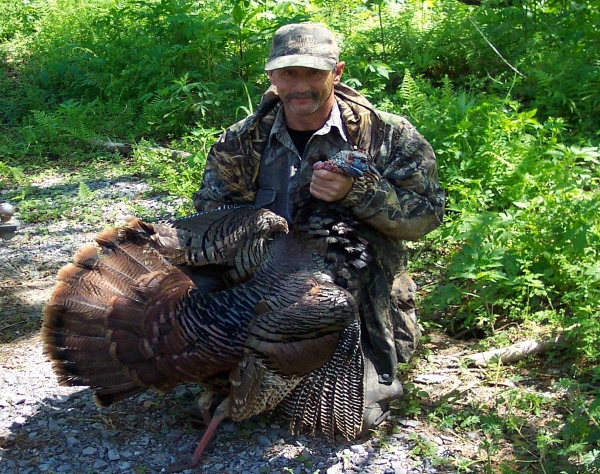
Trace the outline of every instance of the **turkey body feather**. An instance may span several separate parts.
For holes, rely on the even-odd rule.
[[[360,324],[352,283],[369,260],[365,242],[353,238],[351,224],[313,215],[308,226],[319,232],[290,232],[284,219],[267,210],[245,206],[224,208],[155,226],[133,218],[126,226],[106,230],[97,236],[95,245],[86,245],[75,255],[72,263],[60,269],[56,286],[44,311],[42,333],[44,348],[61,384],[91,386],[97,404],[104,407],[150,388],[163,393],[182,383],[199,383],[208,389],[201,401],[207,419],[216,399],[220,404],[193,460],[197,463],[218,422],[226,415],[238,421],[281,405],[289,417],[291,432],[320,430],[332,438],[337,431],[351,440],[360,432],[363,406],[363,358],[360,346]]]

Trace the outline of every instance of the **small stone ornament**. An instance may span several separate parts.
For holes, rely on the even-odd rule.
[[[14,205],[4,202],[0,204],[0,238],[6,240],[13,238],[15,234],[19,227],[18,223],[14,219],[11,223],[11,219],[15,211]]]

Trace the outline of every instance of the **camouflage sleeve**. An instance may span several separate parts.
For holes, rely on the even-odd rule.
[[[438,182],[436,158],[432,148],[410,123],[404,120],[392,127],[389,144],[385,143],[375,160],[374,166],[381,173],[381,179],[374,180],[368,176],[356,179],[352,188],[341,204],[352,209],[353,214],[361,221],[366,223],[382,233],[395,238],[414,241],[433,230],[441,224],[444,210],[445,192]]]
[[[256,192],[255,185],[260,157],[245,148],[244,141],[237,132],[238,123],[224,132],[208,153],[202,181],[200,188],[193,196],[194,206],[198,212],[208,211],[223,205],[234,204],[250,204],[254,202]]]
[[[220,181],[217,162],[212,148],[207,157],[201,185],[198,191],[193,196],[193,200],[194,206],[198,212],[209,211],[227,203],[226,198],[221,191],[217,183]]]

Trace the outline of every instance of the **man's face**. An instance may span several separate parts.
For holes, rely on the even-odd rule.
[[[272,84],[276,86],[286,110],[300,117],[309,117],[332,105],[333,89],[335,84],[339,83],[344,66],[344,62],[339,62],[334,70],[326,71],[304,67],[287,67],[268,72]]]

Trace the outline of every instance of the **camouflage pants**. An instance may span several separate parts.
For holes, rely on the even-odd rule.
[[[405,363],[409,361],[418,344],[421,334],[417,319],[416,310],[414,299],[418,287],[407,273],[401,273],[395,277],[392,289],[391,298],[391,312],[394,328],[394,336],[398,362]]]

